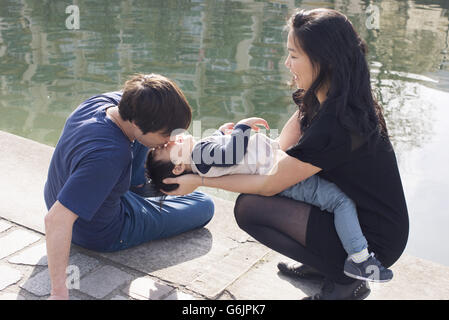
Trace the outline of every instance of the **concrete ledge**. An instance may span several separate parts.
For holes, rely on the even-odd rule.
[[[52,147],[38,143],[28,139],[0,131],[0,148],[1,152],[0,159],[0,216],[37,231],[44,233],[44,217],[47,211],[43,195],[44,186],[46,181],[49,164],[54,150]]]
[[[102,254],[72,246],[72,261],[83,270],[80,290],[70,290],[73,299],[271,299],[298,299],[317,292],[320,284],[295,281],[279,274],[276,267],[277,261],[289,259],[263,246],[238,228],[233,217],[233,202],[213,197],[216,207],[214,219],[204,228],[192,231],[173,238],[150,242],[121,252]],[[0,266],[7,273],[0,287],[0,299],[41,299],[48,296],[49,289],[43,220],[47,211],[43,198],[43,190],[51,157],[54,148],[0,131],[0,144],[2,152],[0,158],[0,185],[2,192],[0,196],[0,224]],[[449,299],[449,267],[404,254],[392,268],[395,273],[394,279],[389,283],[371,285],[372,293],[367,299]],[[12,240],[20,237],[20,241]],[[98,288],[90,284],[98,284]]]

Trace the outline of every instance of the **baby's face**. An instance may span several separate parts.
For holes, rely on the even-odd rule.
[[[194,143],[193,136],[189,135],[177,135],[174,140],[169,142],[166,146],[155,149],[155,160],[164,161],[170,161],[175,164],[190,163],[190,157],[193,147]]]

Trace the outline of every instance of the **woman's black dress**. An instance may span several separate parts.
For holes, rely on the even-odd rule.
[[[364,143],[357,136],[352,134],[342,126],[337,117],[336,111],[330,107],[323,110],[317,115],[296,145],[287,150],[287,154],[300,160],[309,163],[322,169],[317,175],[334,183],[356,203],[360,225],[369,245],[369,251],[373,251],[385,267],[389,267],[400,257],[406,246],[409,230],[409,224],[407,208],[402,184],[395,154],[390,141],[386,138],[379,138],[377,143]],[[313,207],[308,218],[306,245],[308,251],[321,258],[328,267],[324,268],[335,276],[342,275],[343,264],[347,254],[344,250],[339,239],[334,226],[333,215],[322,211],[318,207]]]

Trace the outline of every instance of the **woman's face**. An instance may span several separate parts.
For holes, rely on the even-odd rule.
[[[309,58],[301,48],[297,46],[294,40],[294,34],[291,30],[288,35],[287,48],[289,54],[285,62],[285,65],[290,71],[294,75],[294,80],[298,89],[308,90],[312,84],[315,76],[314,69],[311,62]]]

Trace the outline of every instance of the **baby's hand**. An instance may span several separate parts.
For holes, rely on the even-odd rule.
[[[256,125],[261,125],[265,127],[266,129],[270,129],[268,124],[266,120],[262,118],[254,117],[250,118],[248,118],[240,120],[237,124],[244,124],[250,126],[253,130],[258,131],[261,129]]]
[[[234,129],[234,123],[230,122],[231,123],[226,123],[221,126],[220,127],[219,129],[222,133],[227,134],[231,134],[233,129]]]

